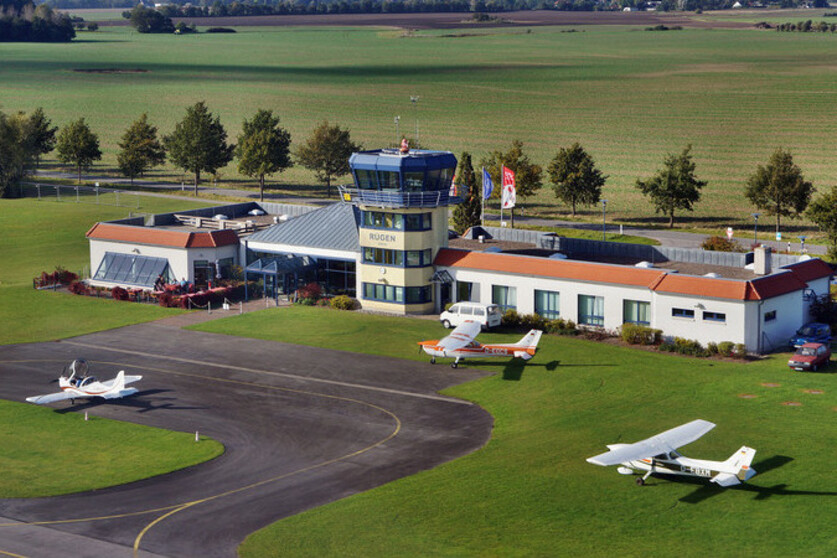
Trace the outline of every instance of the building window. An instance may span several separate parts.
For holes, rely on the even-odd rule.
[[[363,170],[357,169],[355,173],[359,189],[376,190],[377,186],[375,179],[375,175],[374,171],[367,170]]]
[[[583,325],[600,326],[604,326],[604,301],[603,297],[587,295],[579,295],[578,300],[578,323]]]
[[[623,323],[632,323],[646,325],[650,325],[650,318],[649,314],[650,306],[649,302],[627,300],[623,300]]]
[[[456,281],[456,301],[471,301],[471,299],[473,288],[473,282]]]
[[[402,304],[414,304],[432,302],[432,285],[417,287],[405,287],[388,285],[371,283],[363,283],[363,299]]]
[[[416,172],[404,172],[404,190],[410,192],[421,192],[424,184],[424,173],[420,171]]]
[[[497,285],[492,285],[492,303],[498,305],[504,313],[507,310],[516,310],[516,288],[512,287]]]
[[[356,295],[356,263],[352,261],[318,258],[317,261],[317,280],[325,289],[327,293]]]
[[[401,251],[375,248],[363,247],[362,259],[363,263],[399,267],[427,267],[432,265],[432,249],[409,251]]]
[[[703,314],[703,321],[711,321],[724,323],[726,321],[726,317],[725,313],[714,312],[710,312],[704,311]]]
[[[560,315],[560,297],[558,292],[539,290],[535,290],[535,313],[547,319],[558,319]]]
[[[683,318],[694,319],[695,315],[694,310],[690,309],[676,308],[672,308],[672,317]]]
[[[431,213],[409,214],[402,214],[373,211],[362,211],[362,224],[363,228],[385,229],[390,230],[422,231],[431,229]]]
[[[399,173],[391,171],[378,171],[378,181],[381,190],[400,190],[399,179]]]
[[[764,321],[767,322],[774,321],[776,318],[777,313],[775,309],[771,311],[767,312],[764,315]]]

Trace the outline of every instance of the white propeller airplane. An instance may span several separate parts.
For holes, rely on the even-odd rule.
[[[99,382],[95,377],[88,375],[88,363],[82,359],[76,359],[64,371],[58,380],[61,391],[54,393],[25,398],[27,402],[38,404],[47,404],[68,399],[73,403],[76,398],[86,398],[101,397],[105,399],[114,399],[132,395],[139,391],[135,388],[126,388],[124,385],[142,380],[142,376],[136,375],[125,375],[124,370],[120,371],[114,379]]]
[[[430,340],[418,342],[420,349],[431,356],[431,364],[435,363],[437,357],[450,358],[456,359],[450,366],[455,369],[464,358],[490,357],[516,357],[525,360],[530,360],[535,354],[543,331],[537,330],[530,330],[519,342],[512,344],[488,344],[484,345],[474,340],[481,331],[481,324],[471,320],[466,320],[456,328],[448,336],[441,340]]]
[[[653,473],[710,478],[712,482],[724,487],[737,485],[752,478],[756,473],[750,466],[757,450],[744,446],[724,462],[693,459],[681,455],[675,450],[700,438],[716,426],[710,422],[698,419],[632,444],[613,444],[607,446],[611,451],[586,459],[591,463],[604,466],[619,465],[618,472],[624,475],[634,475],[634,470],[647,471],[645,475],[636,480],[637,485],[643,485],[648,477]]]

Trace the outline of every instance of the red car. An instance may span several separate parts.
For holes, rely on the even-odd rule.
[[[789,367],[798,371],[816,371],[821,367],[827,366],[830,362],[831,352],[829,345],[818,343],[805,343],[797,349],[795,353],[788,362]]]

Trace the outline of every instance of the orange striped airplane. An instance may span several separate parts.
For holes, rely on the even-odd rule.
[[[418,342],[420,349],[432,357],[430,363],[434,365],[437,357],[456,359],[451,364],[451,368],[457,368],[458,364],[467,358],[494,357],[514,357],[529,361],[535,354],[543,331],[531,329],[519,342],[512,344],[482,344],[474,341],[481,330],[481,324],[471,320],[466,320],[449,335],[441,340],[429,340]]]

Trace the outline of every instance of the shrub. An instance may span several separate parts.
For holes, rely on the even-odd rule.
[[[621,326],[620,333],[621,339],[627,343],[637,345],[648,345],[659,344],[662,336],[662,331],[658,329],[653,329],[645,325],[629,323],[626,323]]]
[[[733,353],[733,357],[741,359],[747,359],[747,350],[746,345],[739,343],[734,346]]]
[[[674,340],[675,351],[681,354],[699,357],[704,357],[708,355],[707,351],[703,347],[698,341],[677,337]]]
[[[336,309],[343,310],[353,310],[355,307],[355,300],[350,297],[346,295],[338,295],[331,299],[331,307]]]
[[[718,344],[718,353],[723,356],[727,357],[731,357],[733,355],[734,345],[732,342],[726,341]]]
[[[68,290],[73,294],[82,295],[89,295],[89,290],[86,284],[80,281],[74,281],[69,284]]]
[[[585,339],[596,341],[602,341],[608,338],[613,336],[613,333],[605,330],[601,328],[595,328],[593,329],[583,329],[582,334]]]
[[[662,343],[658,346],[658,350],[664,352],[675,352],[676,348],[674,344],[666,341]]]
[[[222,27],[212,27],[207,29],[205,32],[208,33],[236,33],[236,30],[232,28]]]
[[[512,309],[508,309],[503,315],[502,322],[505,325],[511,327],[517,327],[521,324],[520,316],[516,310]]]
[[[170,308],[176,307],[180,306],[180,301],[179,297],[169,292],[163,292],[157,296],[157,302],[161,307]]]
[[[724,237],[718,236],[710,236],[701,245],[702,249],[711,251],[732,252],[743,252],[741,245],[734,241]]]
[[[323,293],[322,288],[317,282],[312,282],[297,290],[298,299],[312,299],[312,303],[321,298]]]
[[[111,295],[114,300],[125,301],[129,300],[130,297],[128,291],[125,289],[119,286],[112,288]]]
[[[706,349],[707,353],[711,356],[718,355],[719,351],[718,344],[717,344],[713,342],[709,342],[707,345]]]
[[[453,306],[454,302],[447,302],[444,307],[444,311],[449,311],[452,306]]]
[[[307,298],[302,298],[298,299],[298,304],[306,306],[314,306],[316,302],[316,300],[315,299],[306,297]]]
[[[520,326],[526,329],[533,329],[544,330],[546,326],[546,320],[541,316],[537,314],[528,314],[519,316],[520,322]]]

